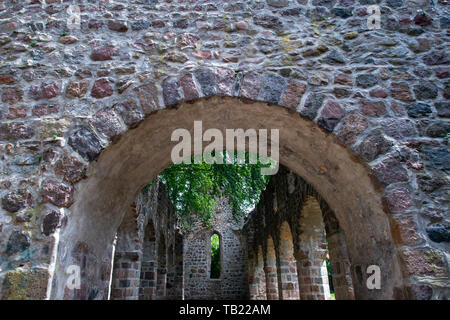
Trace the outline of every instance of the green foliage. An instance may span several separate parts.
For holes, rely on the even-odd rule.
[[[249,164],[249,153],[245,154],[245,164],[238,163],[236,155],[225,151],[222,154],[223,164],[209,164],[205,163],[203,154],[201,164],[194,164],[193,158],[190,164],[181,163],[172,165],[162,172],[160,176],[168,191],[168,195],[178,214],[185,225],[190,225],[194,215],[208,225],[215,213],[216,199],[226,196],[233,211],[233,216],[237,221],[241,218],[253,207],[257,204],[261,192],[265,189],[270,177],[261,174],[261,168],[268,168],[275,163],[264,161],[257,157],[257,164]]]
[[[215,279],[221,278],[220,277],[221,264],[220,261],[220,240],[218,235],[214,233],[211,237],[211,273],[210,278]]]

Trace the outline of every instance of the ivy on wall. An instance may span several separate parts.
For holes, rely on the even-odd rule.
[[[220,277],[221,270],[220,251],[220,239],[218,235],[214,233],[211,237],[211,271],[210,278],[213,279],[219,279]]]

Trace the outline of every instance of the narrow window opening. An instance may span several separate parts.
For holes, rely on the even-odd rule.
[[[220,251],[220,240],[219,235],[215,233],[211,237],[211,269],[210,278],[213,279],[219,279],[220,277],[221,270]]]

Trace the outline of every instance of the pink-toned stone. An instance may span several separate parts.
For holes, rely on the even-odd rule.
[[[211,59],[212,57],[212,52],[210,51],[197,51],[194,55],[196,58],[201,59]]]
[[[392,232],[394,240],[397,244],[404,245],[414,245],[419,243],[420,239],[419,233],[417,231],[417,227],[416,223],[412,217],[395,217],[391,220],[393,221],[392,226]]]
[[[69,207],[73,202],[73,187],[67,183],[54,181],[55,180],[47,180],[43,182],[42,187],[41,194],[44,202],[49,202],[57,206],[64,207]]]
[[[234,72],[232,70],[223,68],[216,68],[214,71],[215,78],[217,83],[217,92],[219,95],[226,96],[231,96],[232,94],[233,87],[235,78]]]
[[[17,87],[11,87],[7,88],[4,88],[2,94],[2,102],[10,104],[14,104],[23,100],[23,91],[21,88]]]
[[[13,122],[7,123],[0,124],[0,140],[16,141],[23,139],[30,139],[34,134],[34,127],[27,123],[27,124],[20,122]]]
[[[391,102],[391,110],[395,113],[393,114],[401,116],[405,113],[404,107],[400,104],[395,102]]]
[[[414,99],[411,94],[409,87],[406,83],[392,83],[391,86],[391,95],[393,99],[404,101],[414,101]]]
[[[235,27],[236,25],[236,29],[241,30],[247,30],[248,28],[248,23],[244,21],[237,21]]]
[[[59,88],[56,82],[54,82],[50,84],[43,87],[43,97],[47,99],[50,99],[56,97],[59,93]]]
[[[117,116],[113,109],[106,109],[100,111],[95,114],[89,122],[96,130],[100,134],[104,136],[109,139],[113,139],[124,131]]]
[[[410,193],[408,190],[404,189],[398,189],[391,192],[387,195],[385,197],[385,202],[389,210],[394,213],[399,212],[410,207],[411,206],[411,202],[409,194]]]
[[[382,186],[385,187],[391,184],[399,182],[404,182],[408,181],[408,174],[406,169],[402,165],[399,160],[393,158],[389,158],[373,167],[373,172],[378,179]]]
[[[384,103],[379,101],[372,101],[362,100],[360,103],[361,112],[365,115],[370,116],[378,116],[382,115],[386,113],[386,108]]]
[[[32,115],[38,117],[46,116],[51,114],[55,114],[59,112],[59,106],[55,105],[50,105],[45,104],[41,105],[33,106]]]
[[[117,55],[118,53],[118,49],[116,49],[109,47],[101,47],[103,48],[94,49],[91,53],[90,58],[94,61],[103,61],[112,60],[114,55]]]
[[[250,99],[255,100],[258,98],[259,91],[261,87],[261,80],[260,75],[259,75],[255,73],[249,73],[244,76],[241,87],[240,94],[242,97]]]
[[[4,32],[9,32],[17,29],[18,25],[17,22],[8,22],[1,25],[1,31]]]
[[[197,45],[200,39],[197,35],[189,33],[185,34],[183,34],[177,37],[177,38],[176,42],[178,47],[182,48],[184,47],[188,47],[195,48]]]
[[[29,94],[30,98],[34,99],[35,100],[45,99],[49,99],[57,97],[59,94],[59,87],[57,83],[53,82],[49,84],[44,83],[40,86],[34,86],[30,88]]]
[[[426,275],[435,274],[442,265],[442,258],[437,254],[435,250],[429,249],[411,249],[402,251],[402,257],[404,262],[405,272],[409,275]]]
[[[185,54],[181,52],[170,52],[165,56],[165,60],[172,62],[176,62],[183,63],[189,60],[189,59],[186,54]]]
[[[72,44],[77,42],[79,40],[76,37],[72,36],[64,36],[59,38],[59,42],[66,45],[68,44]]]
[[[369,92],[370,96],[376,98],[385,98],[389,95],[388,94],[384,89],[374,89]]]
[[[141,106],[145,114],[147,115],[151,113],[157,109],[159,104],[158,101],[158,92],[156,87],[153,83],[149,83],[144,85],[143,85],[134,89],[139,100],[141,104]]]
[[[329,131],[333,131],[333,130],[339,121],[344,117],[344,113],[343,111],[338,104],[334,101],[328,101],[325,105],[318,120],[318,124],[325,128],[325,129]]]
[[[14,106],[9,108],[9,112],[7,118],[13,120],[11,119],[24,118],[27,116],[27,108],[24,106],[18,106],[16,107]]]
[[[435,71],[436,77],[441,78],[450,78],[450,68],[436,68]]]
[[[128,27],[126,22],[124,21],[115,20],[111,20],[109,21],[108,22],[108,28],[111,30],[119,32],[126,32],[128,31]]]
[[[346,118],[343,123],[339,130],[338,135],[345,143],[349,145],[354,143],[359,135],[368,127],[368,123],[366,119],[362,115],[355,113]]]
[[[15,83],[15,80],[13,76],[9,75],[0,75],[0,85],[6,85]]]
[[[110,96],[113,94],[113,89],[109,83],[108,79],[103,78],[103,79],[96,80],[92,89],[91,94],[92,97],[100,99]]]
[[[343,74],[339,74],[334,77],[334,83],[337,84],[348,85],[352,85],[352,80],[350,76]]]

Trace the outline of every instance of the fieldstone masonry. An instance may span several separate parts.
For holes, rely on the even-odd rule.
[[[174,267],[181,265],[183,269],[183,255],[175,260],[175,248],[179,248],[183,241],[179,233],[177,218],[173,208],[167,197],[163,184],[156,180],[141,191],[134,205],[125,216],[118,230],[115,247],[110,299],[137,300],[172,299],[181,298],[182,286],[183,286],[182,277],[176,277],[180,271]]]
[[[248,284],[246,240],[242,232],[242,222],[235,221],[232,215],[232,211],[226,199],[219,199],[216,214],[208,227],[199,221],[195,222],[193,227],[186,231],[184,239],[184,294],[185,299],[245,299],[248,295]],[[219,279],[211,279],[211,236],[215,233],[219,235],[220,243],[220,249],[221,273]]]
[[[271,179],[256,208],[250,215],[244,229],[248,235],[249,257],[259,256],[258,263],[263,262],[261,267],[249,271],[258,277],[260,268],[264,267],[267,275],[265,279],[258,278],[257,282],[264,282],[263,286],[267,289],[267,298],[287,300],[291,299],[320,300],[330,299],[330,288],[325,260],[328,256],[331,262],[333,283],[336,299],[354,299],[353,287],[343,233],[333,213],[310,185],[283,166],[279,173]],[[288,201],[278,202],[278,198],[283,198]],[[254,263],[252,257],[248,264]],[[253,298],[258,299],[258,295]]]
[[[447,0],[279,0],[218,1],[198,0],[77,0],[0,0],[0,295],[2,299],[107,299],[110,289],[113,244],[120,225],[143,186],[170,164],[170,132],[181,127],[192,129],[193,120],[203,120],[205,128],[280,128],[280,162],[309,183],[326,202],[319,201],[323,216],[332,211],[342,231],[327,230],[330,259],[341,266],[340,297],[402,299],[440,299],[449,298],[449,148],[449,9]],[[163,281],[172,286],[172,275],[181,262],[168,259],[166,267],[155,271],[148,260],[148,288]],[[295,247],[299,225],[290,223],[298,274],[303,279],[319,279],[313,268],[302,272],[303,262],[314,254]],[[363,285],[365,265],[379,263],[383,271],[383,291],[370,291]],[[68,266],[81,265],[82,287],[74,291],[67,288]],[[381,29],[367,28],[367,7],[373,4],[380,6]],[[274,279],[276,264],[264,257],[266,278]],[[169,237],[162,238],[155,227],[154,242],[177,248]],[[135,256],[121,253],[119,233],[117,245],[122,258],[134,262]],[[121,292],[120,297],[136,297],[136,289]],[[310,297],[320,297],[321,289],[311,286]],[[129,249],[142,256],[142,243]],[[276,233],[271,236],[277,252],[280,239]],[[267,236],[259,242],[267,256]],[[335,234],[344,234],[346,248],[336,245],[344,242]],[[131,265],[136,281],[139,265]],[[282,296],[271,284],[270,294]],[[278,207],[286,206],[286,199],[278,199]],[[281,267],[278,255],[275,273],[279,274]],[[125,260],[121,271],[131,273]],[[154,295],[151,289],[142,290],[142,294]]]

